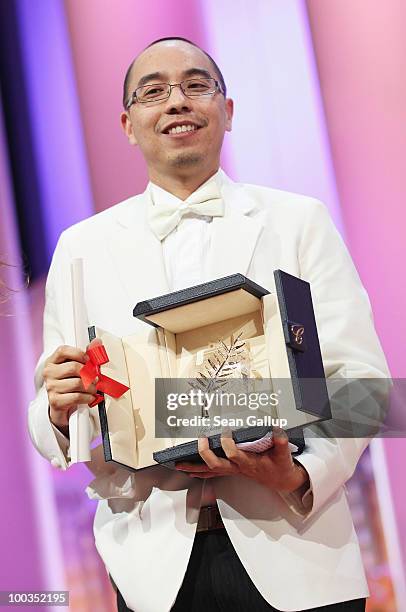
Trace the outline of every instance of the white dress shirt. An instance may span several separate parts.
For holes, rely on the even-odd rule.
[[[177,226],[161,241],[166,274],[170,291],[175,291],[200,284],[208,280],[208,272],[207,265],[210,246],[212,223],[213,217],[188,213],[183,215]],[[301,488],[291,493],[281,493],[286,501],[290,501],[292,510],[297,513],[304,514],[310,510],[312,503],[312,492],[309,485],[305,490]],[[162,206],[171,203],[182,207],[183,201],[164,189],[150,182],[149,187],[152,203],[158,203]],[[206,481],[202,498],[202,506],[215,504],[216,499],[210,483]],[[213,181],[221,181],[221,171],[219,170],[191,195],[195,194],[201,189]]]
[[[187,213],[182,218],[176,228],[162,240],[162,248],[166,274],[170,290],[175,291],[206,282],[208,274],[207,265],[210,246],[212,223],[212,217],[193,213]],[[152,201],[164,205],[171,202],[181,206],[183,202],[171,193],[150,182],[149,188]],[[219,170],[214,175],[194,192],[195,193],[204,186],[219,179]]]
[[[212,225],[212,217],[193,213],[187,213],[182,218],[176,228],[162,240],[163,256],[166,274],[170,291],[175,291],[200,284],[207,280],[208,272],[207,264],[210,245]],[[169,192],[150,182],[149,187],[152,202],[164,205],[172,201],[179,206],[183,204],[181,200]],[[202,506],[212,505],[216,503],[216,498],[211,483],[205,481],[201,501]],[[219,170],[202,185],[198,189],[213,181],[219,180]]]

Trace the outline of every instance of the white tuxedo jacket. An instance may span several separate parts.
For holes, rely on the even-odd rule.
[[[367,596],[368,592],[358,544],[347,502],[344,484],[351,475],[368,441],[357,439],[307,439],[307,447],[299,459],[310,476],[314,505],[307,511],[294,494],[283,497],[240,475],[212,479],[225,527],[241,561],[263,597],[276,608],[287,612]],[[326,375],[338,377],[388,377],[387,366],[373,326],[369,301],[343,243],[322,204],[311,198],[257,186],[236,184],[222,173],[222,192],[226,209],[224,218],[214,218],[208,277],[201,282],[239,272],[270,290],[274,290],[273,271],[279,268],[310,282]],[[38,394],[29,409],[30,434],[37,450],[55,466],[65,470],[69,465],[68,441],[49,423],[47,396],[41,375],[44,360],[61,344],[74,345],[70,266],[72,258],[83,257],[88,321],[121,337],[142,330],[151,335],[150,327],[132,317],[132,309],[138,301],[170,292],[165,275],[161,244],[146,225],[148,190],[64,231],[56,248],[47,283],[44,322],[44,350],[36,371]],[[125,469],[106,463],[99,445],[88,465],[95,477],[87,492],[99,501],[94,526],[96,546],[128,606],[136,612],[167,612],[171,609],[184,575],[193,544],[203,483],[158,465],[131,476]],[[98,423],[97,408],[91,411],[96,436]]]

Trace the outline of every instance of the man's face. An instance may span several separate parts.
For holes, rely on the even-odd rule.
[[[219,92],[214,94],[190,98],[184,95],[179,87],[173,87],[169,99],[151,104],[134,103],[128,111],[121,116],[122,124],[131,144],[138,144],[144,156],[151,176],[202,167],[215,171],[219,164],[220,152],[225,131],[231,131],[233,103]],[[146,50],[137,58],[132,70],[129,88],[129,95],[140,85],[163,82],[168,83],[178,83],[186,79],[203,76],[203,71],[218,81],[218,77],[210,61],[200,49],[182,41],[167,41],[157,44]],[[183,125],[190,126],[187,131],[172,133],[174,127]],[[150,74],[150,79],[144,80]]]

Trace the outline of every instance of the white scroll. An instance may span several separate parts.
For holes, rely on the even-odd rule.
[[[72,296],[75,339],[76,346],[84,351],[89,343],[88,334],[88,321],[84,295],[83,259],[72,259],[71,268]],[[90,450],[90,446],[92,439],[92,425],[89,412],[89,407],[86,405],[79,405],[77,409],[71,416],[69,420],[70,449],[71,459],[71,464],[76,463],[90,461],[91,457]]]

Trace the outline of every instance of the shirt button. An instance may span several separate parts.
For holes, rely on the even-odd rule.
[[[51,460],[51,465],[54,467],[59,468],[61,467],[61,463],[59,459],[57,457],[53,457]]]

